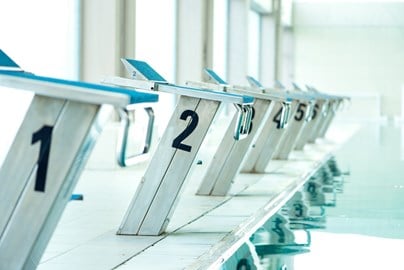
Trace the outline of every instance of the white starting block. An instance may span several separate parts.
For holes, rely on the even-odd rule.
[[[296,111],[291,120],[290,125],[286,133],[281,139],[274,152],[273,159],[279,159],[284,160],[288,159],[290,153],[295,147],[297,140],[300,136],[304,130],[305,126],[310,122],[314,113],[316,113],[316,103],[319,102],[319,97],[314,95],[309,92],[304,92],[297,88],[292,91],[301,94],[306,99],[301,99]]]
[[[303,127],[310,118],[311,113],[315,99],[312,95],[305,92],[298,91],[286,90],[283,86],[279,84],[278,91],[282,91],[288,94],[294,100],[292,101],[287,129],[279,129],[279,124],[276,129],[272,129],[272,133],[262,133],[260,137],[255,144],[255,148],[251,150],[243,165],[242,172],[264,173],[269,161],[273,158],[280,158],[276,156],[289,155],[293,148],[297,137],[302,131]],[[257,80],[251,77],[246,77],[251,85],[268,92],[275,91],[277,90],[264,88]],[[270,125],[277,122],[278,116],[281,112],[277,112],[266,125]]]
[[[295,142],[294,149],[298,150],[302,150],[308,141],[308,140],[317,129],[320,124],[323,123],[325,115],[327,114],[328,108],[331,101],[331,96],[325,95],[311,89],[309,89],[310,93],[316,98],[313,109],[310,114],[307,122],[300,133],[297,137]],[[295,85],[296,90],[301,88]]]
[[[299,136],[296,143],[295,148],[297,150],[302,150],[307,143],[314,143],[317,138],[320,137],[320,133],[324,135],[334,117],[339,105],[346,97],[343,97],[322,93],[313,88],[308,88],[312,93],[319,97],[317,101],[309,122],[305,127],[303,131]]]
[[[37,76],[23,71],[0,49],[0,86],[16,89],[31,91],[35,93],[29,108],[0,170],[0,197],[2,202],[0,206],[0,269],[35,269],[59,220],[76,184],[97,137],[101,131],[102,125],[109,117],[109,110],[102,104],[109,104],[123,109],[130,104],[158,101],[157,94],[144,93],[121,88]]]
[[[344,96],[334,96],[333,102],[329,105],[328,112],[322,124],[320,124],[318,129],[311,139],[311,141],[313,141],[317,138],[324,138],[325,135],[331,124],[331,123],[335,116],[337,111],[341,109],[342,108],[344,103],[350,101],[350,97]]]
[[[305,100],[308,99],[300,93],[296,93],[285,89],[273,89],[265,88],[261,83],[251,76],[247,76],[247,79],[251,86],[259,90],[264,93],[281,92],[285,93],[292,100],[290,104],[288,104],[287,113],[285,117],[283,115],[283,110],[285,106],[280,106],[276,103],[273,111],[264,125],[266,128],[259,134],[257,139],[254,143],[254,147],[251,148],[243,162],[241,171],[245,173],[265,173],[265,169],[266,169],[270,160],[271,160],[276,149],[289,128],[289,123],[293,115],[295,114],[301,99]]]
[[[179,101],[155,152],[119,229],[118,234],[141,235],[158,235],[164,232],[175,209],[181,189],[201,145],[221,103],[225,102],[234,103],[239,112],[234,123],[235,127],[231,135],[236,141],[245,138],[251,129],[252,108],[253,98],[249,96],[226,93],[196,88],[179,86],[167,83],[164,79],[145,62],[133,60],[123,60],[126,67],[135,79],[128,79],[116,77],[105,79],[104,83],[139,89],[167,92],[180,95]]]
[[[293,136],[294,132],[299,132],[300,128],[299,127],[304,124],[307,119],[307,114],[309,114],[313,103],[313,97],[304,93],[285,89],[281,84],[277,90],[286,92],[295,100],[292,102],[289,117],[287,129],[280,129],[279,124],[277,124],[273,134],[270,135],[262,133],[255,144],[255,148],[253,148],[246,160],[243,167],[242,172],[257,173],[264,173],[269,162],[280,148],[281,145],[286,150],[292,147],[293,142]],[[265,88],[255,79],[251,77],[246,77],[251,85],[258,87],[264,91],[276,91],[271,89]],[[267,125],[273,125],[274,123],[278,123],[278,117],[281,111],[278,111],[271,119],[272,121]]]
[[[232,93],[249,95],[254,97],[252,124],[247,138],[241,141],[231,140],[232,125],[229,126],[209,166],[197,192],[198,195],[207,195],[222,196],[227,194],[231,186],[232,181],[240,170],[240,167],[249,149],[255,147],[253,144],[256,137],[262,132],[271,133],[271,129],[276,129],[275,125],[264,125],[268,122],[272,121],[274,115],[279,111],[279,126],[285,127],[288,119],[290,104],[292,100],[286,92],[282,91],[266,92],[268,93],[259,92],[252,88],[245,88],[230,86],[213,71],[209,69],[204,69],[209,76],[209,80],[215,83],[193,82],[187,82],[187,84],[192,86]],[[237,117],[233,116],[232,123],[237,122]]]

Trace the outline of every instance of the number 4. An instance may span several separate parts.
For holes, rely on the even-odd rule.
[[[40,149],[37,162],[38,166],[35,184],[34,191],[45,192],[45,188],[46,180],[48,165],[51,142],[52,134],[53,127],[45,125],[33,134],[31,143],[32,145],[40,141]]]

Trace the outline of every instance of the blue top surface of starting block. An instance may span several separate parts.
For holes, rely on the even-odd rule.
[[[24,79],[29,79],[34,80],[38,82],[51,83],[63,86],[77,87],[82,89],[103,91],[122,94],[129,96],[129,103],[132,104],[148,102],[154,102],[158,101],[158,94],[140,92],[130,89],[109,86],[78,81],[74,81],[62,79],[53,78],[49,77],[37,76],[31,73],[25,72],[21,70],[11,70],[7,68],[19,68],[19,66],[5,53],[0,49],[0,75],[5,75],[12,76]]]
[[[146,62],[138,60],[124,58],[122,61],[129,72],[135,73],[139,73],[146,79],[152,81],[167,83],[166,85],[170,87],[170,86],[174,87],[177,91],[181,90],[185,91],[181,93],[185,94],[184,92],[189,91],[197,92],[205,94],[210,93],[214,94],[216,97],[220,96],[225,97],[238,98],[242,99],[242,103],[251,103],[254,101],[254,97],[235,94],[224,92],[219,92],[211,90],[180,86],[176,85],[168,84],[166,80],[155,70]],[[216,74],[217,80],[220,80],[224,84],[226,83]],[[212,96],[209,97],[212,98]]]
[[[6,54],[0,49],[0,67],[6,67],[19,68],[19,66]]]
[[[0,74],[13,76],[21,78],[30,79],[42,82],[46,82],[51,83],[68,86],[78,87],[82,89],[104,91],[128,95],[130,98],[130,104],[149,102],[154,102],[158,101],[158,95],[156,94],[140,92],[130,89],[115,87],[78,81],[73,81],[69,80],[46,77],[33,75],[34,74],[24,72],[8,71],[1,71],[0,69]]]
[[[216,83],[223,84],[227,84],[226,81],[225,81],[215,72],[211,69],[207,68],[204,69],[204,70],[208,75],[211,79],[213,79]]]
[[[122,59],[126,61],[127,61],[130,65],[140,73],[148,80],[162,82],[166,82],[166,80],[146,62],[132,59]]]

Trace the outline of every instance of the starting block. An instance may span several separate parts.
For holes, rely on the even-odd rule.
[[[209,89],[213,89],[224,92],[249,95],[254,97],[254,103],[252,107],[253,113],[252,124],[249,131],[249,136],[242,141],[232,140],[230,135],[232,131],[230,125],[221,141],[201,183],[197,192],[198,195],[207,195],[222,196],[227,194],[234,178],[240,170],[240,167],[249,149],[253,147],[254,138],[263,132],[271,133],[271,128],[277,128],[269,125],[263,125],[267,122],[269,117],[272,122],[274,108],[280,110],[280,121],[279,125],[284,128],[287,123],[291,99],[286,92],[282,91],[262,93],[252,88],[242,88],[229,85],[213,71],[209,69],[205,69],[210,81],[215,83],[193,82],[187,82],[187,85]],[[233,116],[232,123],[237,122],[237,117]]]
[[[265,173],[265,170],[269,162],[272,158],[277,146],[285,135],[289,128],[289,124],[293,115],[295,114],[301,99],[307,99],[299,93],[294,93],[284,89],[272,89],[266,88],[257,80],[250,76],[246,76],[250,86],[264,93],[280,92],[286,94],[292,101],[288,104],[282,104],[282,107],[275,103],[275,108],[264,124],[265,127],[258,136],[252,148],[251,148],[243,162],[241,172],[246,173]],[[283,110],[286,110],[285,116]],[[237,87],[243,87],[242,85]]]
[[[253,116],[252,106],[254,99],[250,96],[227,93],[197,88],[180,86],[170,84],[145,62],[126,59],[122,61],[134,79],[115,77],[105,79],[104,82],[109,84],[145,90],[166,92],[180,95],[178,103],[140,184],[119,229],[117,234],[142,235],[158,235],[164,232],[175,209],[184,182],[202,143],[222,102],[234,103],[238,111],[231,136],[235,141],[246,138],[251,128],[251,120]]]
[[[103,124],[108,120],[111,111],[105,103],[122,109],[131,104],[158,101],[158,95],[149,93],[143,93],[122,88],[37,76],[25,72],[0,49],[0,86],[34,92],[34,96],[27,112],[0,170],[0,197],[3,203],[0,204],[0,269],[32,269],[36,268],[67,203],[71,199],[71,195],[94,144],[102,129]]]
[[[320,133],[325,132],[328,128],[336,112],[341,101],[345,99],[343,97],[322,93],[313,88],[308,87],[308,90],[318,97],[317,101],[315,105],[316,106],[312,113],[311,118],[309,122],[305,127],[303,131],[299,136],[296,143],[295,148],[297,150],[303,150],[304,146],[308,143],[314,143],[317,138],[320,137]]]
[[[319,101],[319,97],[314,95],[309,92],[304,92],[299,89],[295,87],[295,89],[290,91],[301,94],[304,98],[301,99],[299,104],[295,113],[292,117],[290,125],[288,129],[277,146],[272,159],[279,159],[284,160],[288,159],[289,155],[294,148],[298,138],[302,133],[305,127],[312,119],[312,115],[316,113],[317,109],[316,105]]]
[[[315,134],[317,130],[319,125],[323,122],[328,110],[330,103],[332,102],[329,96],[323,95],[319,93],[313,93],[320,97],[317,100],[313,111],[310,116],[310,120],[299,135],[296,140],[295,147],[293,147],[297,150],[303,150],[304,146],[308,143],[311,137]]]
[[[302,132],[302,130],[309,118],[314,107],[315,97],[305,92],[285,89],[282,85],[278,83],[280,89],[269,89],[265,88],[255,79],[251,77],[247,77],[250,84],[266,92],[277,91],[283,91],[293,98],[294,102],[292,101],[287,129],[282,130],[277,126],[278,129],[273,129],[273,134],[261,134],[261,138],[257,140],[256,147],[251,150],[243,165],[242,172],[249,172],[264,173],[269,161],[273,158],[278,158],[283,155],[287,157],[294,147],[297,136]],[[278,112],[270,119],[276,124]],[[268,126],[274,123],[267,123]],[[266,143],[260,144],[261,141]]]
[[[344,96],[334,96],[334,98],[328,109],[328,112],[324,120],[319,126],[316,133],[313,136],[310,140],[314,142],[316,138],[324,138],[325,135],[330,126],[331,123],[335,116],[337,111],[342,110],[340,109],[344,107],[345,102],[349,102],[350,101],[350,97]]]

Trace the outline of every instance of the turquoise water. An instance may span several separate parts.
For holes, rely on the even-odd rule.
[[[337,151],[332,159],[324,165],[284,207],[258,230],[221,269],[271,269],[275,270],[310,269],[404,269],[404,141],[401,127],[373,124],[362,129]]]

